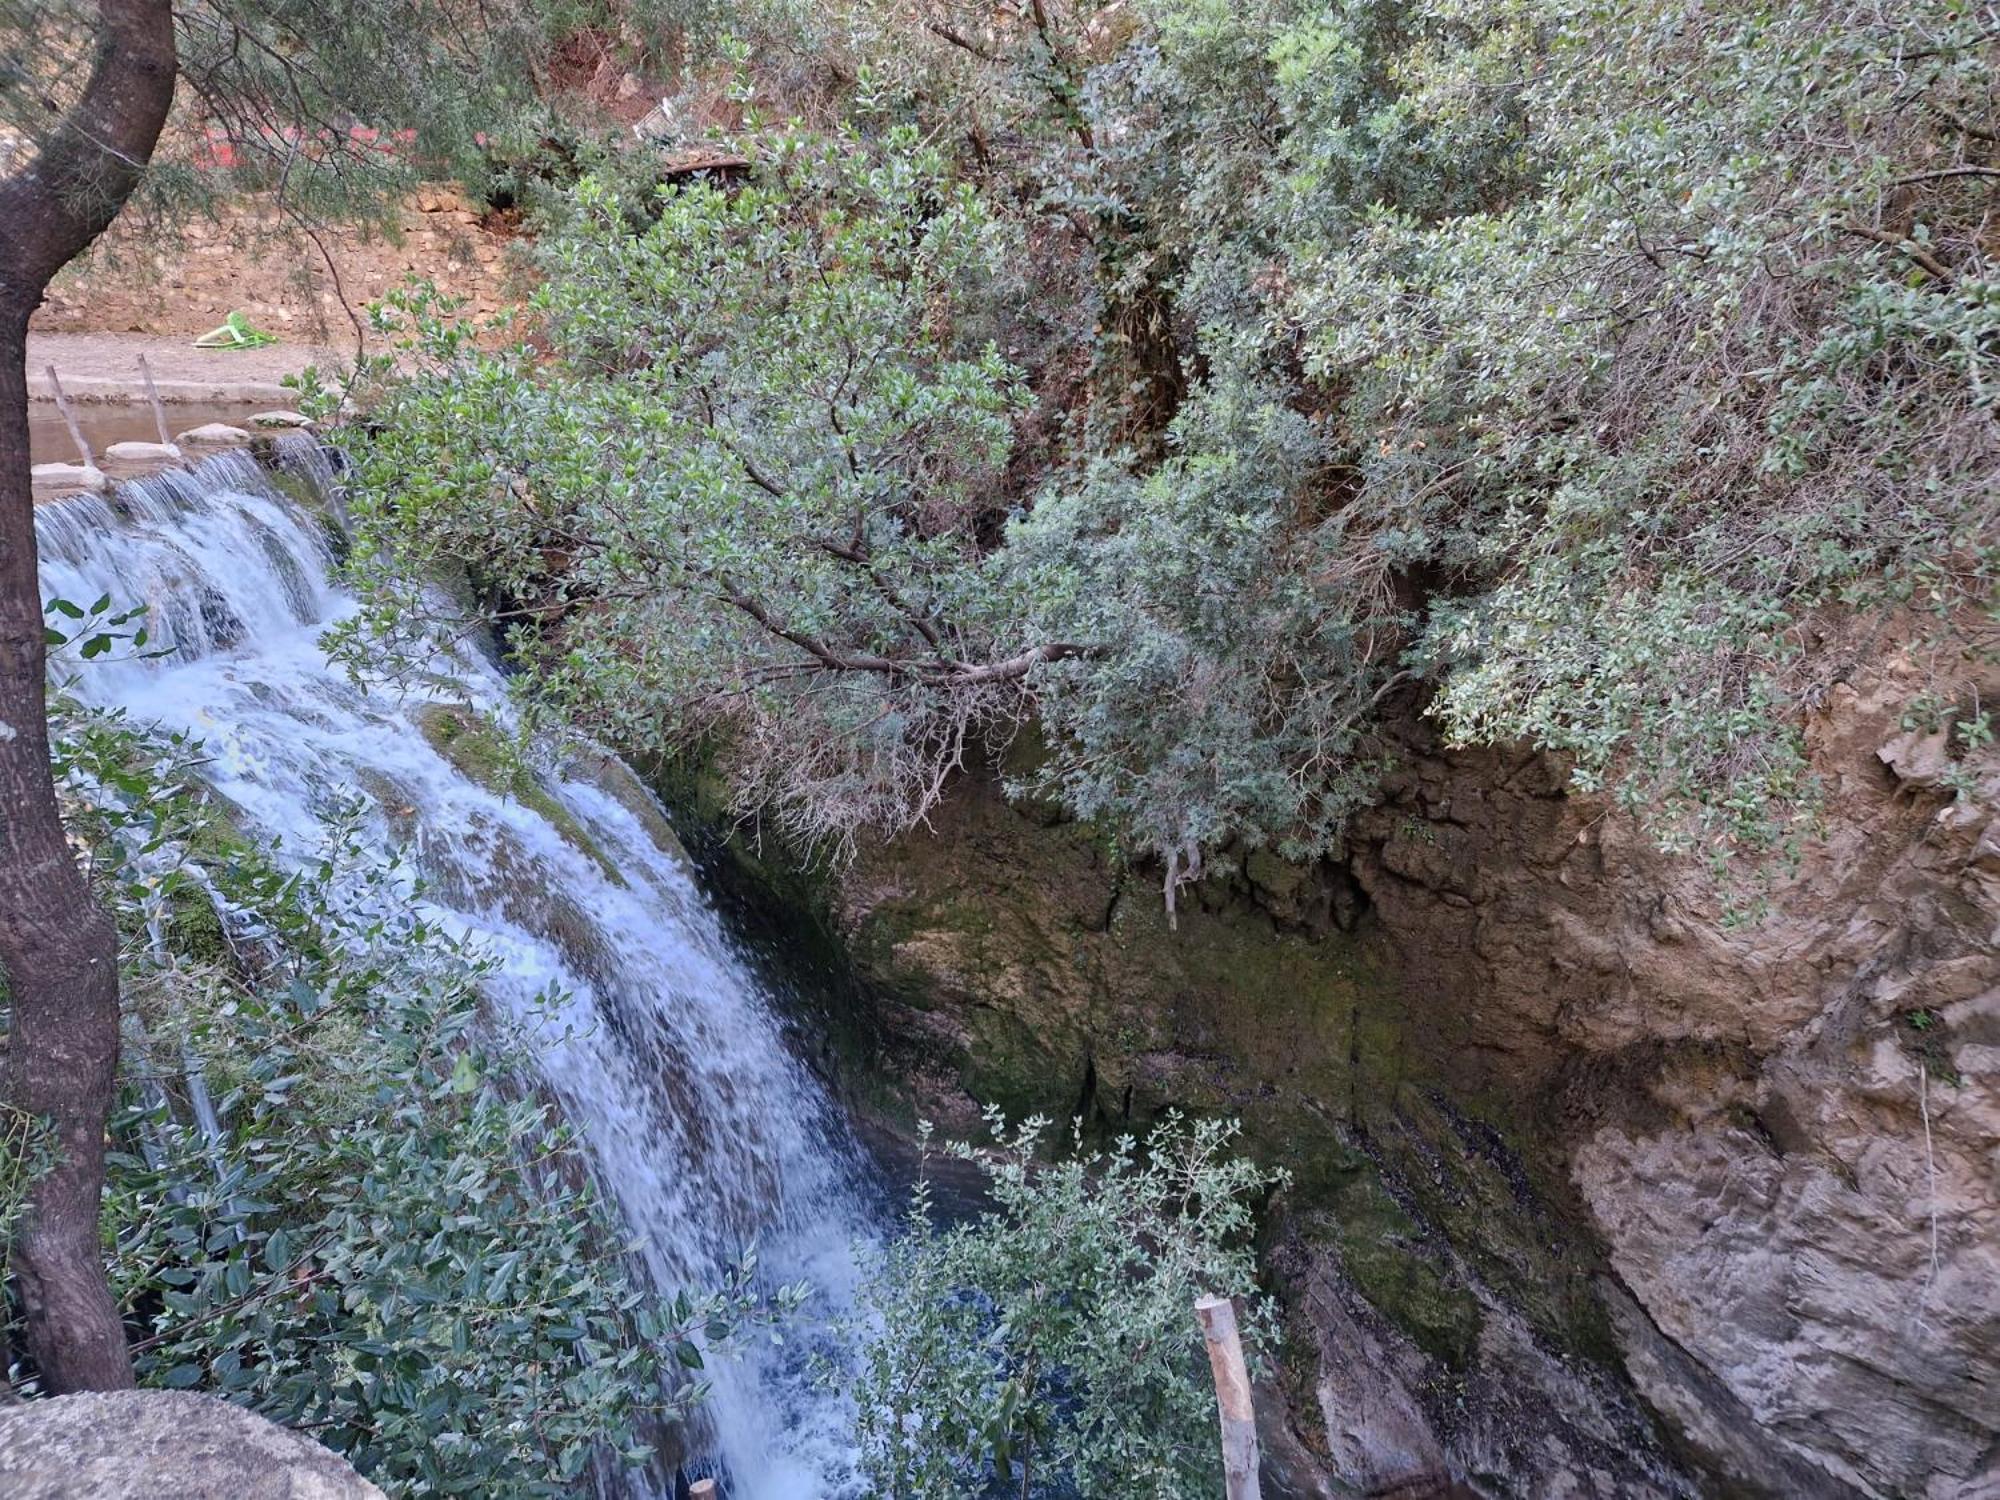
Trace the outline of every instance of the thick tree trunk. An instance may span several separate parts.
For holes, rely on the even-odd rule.
[[[11,1106],[48,1120],[57,1163],[37,1184],[29,1212],[17,1228],[12,1259],[23,1300],[30,1352],[51,1391],[116,1388],[133,1384],[123,1329],[102,1268],[98,1222],[104,1171],[104,1132],[114,1093],[119,1027],[115,932],[91,894],[63,831],[49,773],[43,633],[28,481],[24,312],[0,308],[0,960],[11,1001],[6,1097]]]
[[[28,320],[54,274],[101,234],[137,185],[170,108],[176,78],[171,0],[100,0],[91,73],[75,110],[27,152],[28,163],[0,184],[0,967],[11,1003],[5,1077],[7,1103],[50,1123],[56,1162],[38,1181],[14,1238],[12,1262],[22,1293],[29,1350],[50,1392],[125,1387],[134,1382],[123,1330],[104,1272],[99,1230],[106,1125],[115,1094],[119,1023],[115,931],[93,899],[64,833],[51,779],[46,712],[45,652],[28,449],[25,344]]]

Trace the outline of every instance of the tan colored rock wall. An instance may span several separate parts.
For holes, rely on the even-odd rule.
[[[1809,738],[1827,792],[1823,836],[1805,842],[1796,867],[1717,885],[1699,861],[1662,855],[1627,816],[1566,792],[1563,768],[1539,754],[1442,751],[1414,729],[1403,767],[1355,829],[1347,863],[1305,873],[1255,854],[1194,890],[1173,930],[1150,877],[1119,872],[1089,831],[1004,805],[991,781],[967,783],[929,832],[871,852],[838,884],[835,918],[879,992],[890,1051],[923,1114],[963,1128],[981,1101],[1138,1123],[1168,1104],[1241,1114],[1256,1150],[1299,1171],[1271,1257],[1295,1310],[1291,1394],[1323,1463],[1344,1482],[1383,1493],[1442,1493],[1454,1475],[1486,1494],[1876,1496],[1963,1500],[2000,1493],[2000,766],[1901,723],[1923,680],[1907,662],[1833,686]],[[2000,681],[1965,681],[1962,696],[1994,701]],[[1635,1388],[1665,1421],[1653,1429],[1629,1401]]]
[[[1556,1147],[1632,1301],[1615,1320],[1636,1384],[1718,1468],[1750,1480],[1773,1454],[1789,1466],[1753,1486],[1766,1493],[1853,1493],[1951,1499],[2000,1493],[2000,828],[2000,770],[1990,752],[1955,762],[1942,738],[1906,731],[1901,718],[1919,683],[1907,662],[1834,689],[1809,734],[1827,790],[1826,834],[1769,887],[1761,915],[1732,924],[1726,909],[1758,895],[1752,880],[1720,890],[1697,863],[1660,855],[1627,819],[1562,794],[1554,771],[1536,756],[1421,754],[1359,827],[1353,870],[1371,898],[1387,956],[1417,1007],[1463,1010],[1480,1034],[1477,1085],[1548,1100]],[[1958,799],[1943,784],[1954,773],[1977,788]]]

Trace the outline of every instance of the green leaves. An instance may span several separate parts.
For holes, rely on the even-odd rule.
[[[1972,11],[1906,7],[1886,29],[1827,0],[1693,12],[1672,0],[1618,10],[1556,3],[1216,7],[1205,0],[1151,0],[1149,46],[1104,69],[1103,103],[1121,127],[1106,170],[1131,188],[1133,211],[1189,264],[1178,290],[1212,370],[1189,407],[1230,402],[1253,379],[1276,405],[1314,414],[1324,460],[1271,497],[1240,483],[1204,491],[1187,458],[1086,502],[1043,500],[1021,531],[1065,567],[1097,550],[1121,558],[1100,583],[1158,634],[1151,650],[1072,670],[1048,696],[1061,730],[1100,751],[1056,772],[1073,804],[1133,818],[1156,839],[1316,842],[1341,799],[1316,802],[1366,757],[1376,691],[1406,673],[1433,681],[1432,711],[1455,742],[1527,741],[1569,755],[1583,787],[1609,789],[1668,842],[1765,848],[1812,799],[1798,725],[1813,683],[1845,668],[1809,662],[1823,606],[1890,608],[1925,574],[1932,629],[1973,645],[1995,579],[1964,539],[1996,531],[1994,278],[1982,198],[1924,173],[1976,148],[1913,102],[1992,98],[1991,41]],[[1156,516],[1211,508],[1218,523],[1268,517],[1273,535],[1254,577],[1295,580],[1300,612],[1330,628],[1290,643],[1201,641],[1182,601],[1206,585],[1257,617],[1261,592],[1234,568],[1228,526],[1175,537],[1187,569],[1170,585],[1135,581]],[[1181,451],[1255,461],[1259,444],[1241,427]],[[1196,721],[1263,685],[1263,721]],[[1162,775],[1136,749],[1177,740],[1193,751]],[[1171,700],[1187,729],[1147,721],[1147,704]]]
[[[105,594],[85,609],[64,598],[54,597],[46,601],[43,613],[71,621],[86,622],[84,629],[70,632],[49,624],[45,628],[45,643],[52,651],[75,644],[81,660],[90,661],[105,655],[121,642],[127,643],[134,658],[143,659],[169,654],[162,650],[146,651],[150,636],[144,624],[134,624],[145,619],[147,608],[143,603],[113,614],[111,595]]]
[[[1192,1303],[1204,1291],[1247,1297],[1256,1338],[1273,1336],[1267,1310],[1255,1292],[1251,1203],[1284,1179],[1228,1154],[1235,1126],[1168,1117],[1143,1143],[1124,1137],[1103,1153],[1086,1152],[1078,1138],[1060,1160],[1044,1159],[1048,1122],[1036,1118],[1013,1127],[991,1112],[992,1144],[951,1143],[946,1152],[983,1170],[992,1208],[962,1222],[943,1225],[921,1180],[902,1236],[888,1246],[867,1281],[866,1300],[879,1323],[863,1329],[864,1357],[857,1391],[863,1466],[877,1492],[913,1500],[957,1500],[1001,1481],[1009,1494],[1150,1496],[1170,1500],[1216,1490],[1221,1480],[1214,1407]]]
[[[978,588],[983,525],[1023,400],[1018,372],[972,326],[1009,277],[1005,228],[912,130],[897,125],[874,137],[780,132],[757,142],[750,181],[728,189],[695,181],[634,204],[597,177],[583,180],[540,245],[544,279],[534,303],[548,358],[517,349],[484,354],[420,295],[397,300],[392,312],[412,336],[413,377],[389,380],[352,504],[363,528],[357,573],[369,599],[371,633],[351,638],[357,669],[380,670],[381,641],[416,640],[441,622],[414,581],[466,566],[488,608],[511,617],[522,691],[545,712],[631,744],[720,737],[743,805],[771,807],[809,838],[843,839],[865,824],[900,826],[920,816],[972,727],[1020,712],[1020,673],[984,682],[961,671],[1017,644],[995,636],[997,613]]]
[[[658,1306],[630,1277],[616,1221],[594,1194],[571,1133],[542,1094],[516,1034],[480,1002],[486,967],[411,910],[406,872],[379,864],[355,835],[359,805],[331,810],[323,850],[291,850],[303,868],[285,871],[226,824],[198,779],[202,748],[54,695],[54,757],[71,827],[89,842],[119,920],[128,1022],[125,1093],[113,1123],[104,1214],[112,1283],[129,1320],[141,1383],[211,1391],[312,1431],[393,1492],[485,1496],[563,1495],[598,1457],[650,1458],[649,1434],[699,1401],[697,1335],[719,1343],[798,1304],[799,1292],[763,1297],[743,1269],[720,1287]],[[21,1201],[46,1148],[36,1122],[0,1120],[0,1230]],[[115,622],[109,601],[65,607],[49,608],[62,621]],[[212,1115],[188,1108],[205,1093]]]
[[[702,747],[737,810],[823,845],[917,822],[964,759],[1037,719],[1047,754],[1023,785],[1167,866],[1169,887],[1202,862],[1267,847],[1298,860],[1330,855],[1391,754],[1383,709],[1420,701],[1454,742],[1522,741],[1557,751],[1671,844],[1766,848],[1814,796],[1800,737],[1823,609],[1917,608],[1939,632],[1973,623],[1992,592],[2000,303],[1973,136],[1939,122],[1979,115],[1994,92],[1990,43],[1973,11],[1920,4],[1883,23],[1826,0],[1701,12],[1668,0],[1619,9],[1535,0],[1364,0],[1313,9],[1278,0],[1150,0],[1093,24],[1056,6],[1046,34],[1009,12],[915,35],[894,7],[841,7],[827,26],[868,58],[851,106],[867,129],[745,126],[743,180],[664,186],[611,162],[549,210],[529,349],[500,349],[420,292],[379,315],[408,347],[374,366],[380,424],[356,486],[368,615],[347,628],[357,670],[444,627],[426,583],[449,578],[506,629],[533,710],[633,746]],[[938,145],[969,133],[977,147],[956,163]]]

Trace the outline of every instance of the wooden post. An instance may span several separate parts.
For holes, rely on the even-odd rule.
[[[174,444],[169,429],[163,405],[157,393],[147,360],[142,353],[137,356],[137,362],[151,408],[155,417],[160,443],[163,447],[173,448]]]
[[[1217,1395],[1226,1486],[1227,1500],[1261,1500],[1258,1441],[1251,1386],[1232,1300],[1210,1295],[1196,1299],[1195,1310],[1202,1329]]]
[[[51,364],[46,371],[58,409],[80,454],[83,467],[88,470],[97,468],[94,458],[74,415],[69,402],[60,385],[55,367]]]
[[[690,1487],[688,1500],[719,1500],[719,1489],[715,1480],[711,1478],[705,1478],[694,1482]]]

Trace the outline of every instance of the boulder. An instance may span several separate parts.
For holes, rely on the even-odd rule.
[[[248,443],[252,435],[244,429],[227,424],[216,422],[202,425],[177,435],[175,441],[180,447],[217,448],[237,446]]]
[[[311,427],[311,419],[298,411],[278,409],[255,414],[249,418],[250,426],[262,429],[295,429]]]
[[[156,1500],[167,1495],[182,1500],[385,1500],[382,1491],[362,1478],[341,1458],[306,1438],[221,1399],[189,1392],[126,1391],[75,1395],[0,1406],[0,1492],[14,1500]]]
[[[177,445],[138,441],[125,441],[110,444],[105,450],[104,457],[108,464],[115,468],[126,471],[149,469],[178,462],[183,455]]]
[[[1940,785],[1953,765],[1948,732],[1942,730],[1926,731],[1908,730],[1884,742],[1876,752],[1876,758],[1901,782],[1911,787],[1928,788]]]

